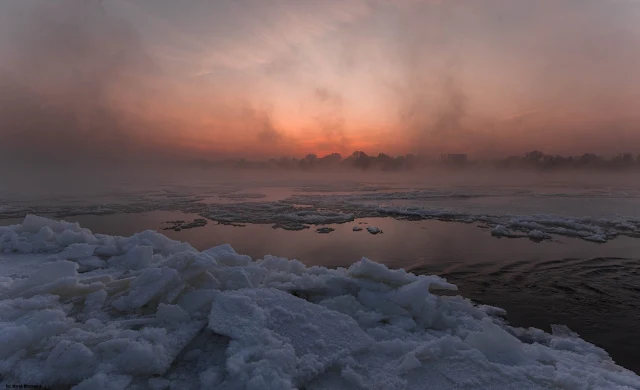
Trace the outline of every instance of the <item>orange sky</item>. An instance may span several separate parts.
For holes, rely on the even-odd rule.
[[[566,154],[590,151],[606,154],[640,150],[640,6],[639,1],[601,0],[528,1],[524,0],[396,0],[251,0],[223,1],[115,0],[107,3],[65,0],[48,4],[27,0],[0,4],[0,80],[1,84],[0,142],[13,149],[43,144],[35,153],[69,153],[71,144],[110,155],[128,152],[205,157],[305,155],[352,151],[437,154],[461,151],[480,156],[517,154],[533,149]]]

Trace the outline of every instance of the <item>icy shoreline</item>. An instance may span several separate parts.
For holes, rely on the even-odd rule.
[[[225,245],[199,252],[187,244],[174,241],[152,230],[126,238],[94,234],[78,225],[28,215],[22,224],[0,228],[0,384],[28,383],[52,386],[74,386],[78,389],[164,389],[193,388],[244,389],[423,388],[426,383],[435,388],[485,388],[508,389],[549,388],[640,388],[640,377],[614,363],[603,350],[588,343],[561,326],[554,327],[554,333],[510,327],[501,320],[502,309],[475,305],[460,296],[437,296],[437,289],[457,289],[438,276],[418,276],[364,259],[347,269],[308,268],[297,261],[268,256],[254,261]]]

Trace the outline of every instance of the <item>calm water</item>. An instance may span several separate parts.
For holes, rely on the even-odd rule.
[[[478,302],[501,307],[508,311],[507,319],[516,326],[532,326],[550,331],[550,324],[565,324],[587,340],[607,350],[617,363],[640,373],[640,299],[640,265],[637,239],[620,237],[603,245],[564,237],[551,241],[536,243],[526,239],[497,239],[490,236],[489,232],[476,224],[449,223],[436,221],[400,221],[389,218],[360,219],[353,223],[328,225],[336,230],[328,234],[318,234],[314,230],[288,231],[255,224],[238,227],[210,223],[203,227],[179,231],[161,230],[168,220],[192,220],[199,217],[194,214],[155,211],[141,214],[120,214],[104,216],[80,216],[65,218],[98,233],[127,236],[148,229],[159,230],[171,238],[188,242],[200,250],[228,242],[239,252],[258,258],[268,254],[297,259],[308,265],[321,265],[331,267],[347,267],[364,256],[396,268],[404,268],[416,273],[437,274],[458,285],[461,294]],[[373,225],[381,229],[383,234],[371,235],[366,230],[355,232],[351,228],[357,224],[362,227]],[[15,220],[2,220],[3,224],[20,222]]]

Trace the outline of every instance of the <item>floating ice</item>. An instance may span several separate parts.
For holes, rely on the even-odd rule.
[[[552,238],[551,235],[545,233],[539,230],[535,229],[536,230],[533,230],[528,233],[528,237],[532,239],[533,240],[541,240],[550,239]]]
[[[438,190],[418,190],[420,191],[388,192],[310,195],[296,195],[283,200],[270,202],[245,200],[239,196],[230,197],[242,202],[207,203],[202,196],[174,194],[161,199],[146,197],[128,203],[86,206],[6,207],[0,208],[0,218],[15,218],[30,214],[47,214],[63,217],[74,215],[146,212],[156,210],[179,211],[198,214],[204,218],[223,224],[242,226],[247,223],[270,224],[274,228],[293,230],[309,229],[311,225],[322,225],[348,223],[360,218],[390,217],[402,220],[435,220],[468,223],[477,222],[492,229],[492,235],[503,237],[528,237],[536,241],[547,240],[555,236],[572,237],[594,242],[603,243],[620,236],[640,238],[640,217],[620,216],[605,218],[563,216],[543,214],[525,215],[503,214],[485,214],[444,209],[393,205],[388,202],[400,201],[462,199],[491,196],[490,191],[486,193],[469,193]],[[190,224],[171,226],[175,230],[203,226],[203,220],[199,219]],[[31,249],[28,243],[15,242],[15,249],[28,253]],[[526,196],[560,196],[563,194],[537,194],[526,192]],[[12,238],[0,236],[0,240],[8,241]],[[509,231],[508,235],[499,233],[504,231],[500,226]],[[61,239],[75,240],[70,235]],[[27,223],[38,225],[36,220]]]
[[[502,309],[475,305],[460,296],[439,296],[436,290],[457,288],[436,276],[419,276],[363,259],[346,269],[308,268],[297,261],[270,256],[254,261],[225,245],[201,252],[150,230],[127,238],[93,234],[77,225],[28,216],[23,224],[0,228],[0,276],[0,385],[26,383],[82,389],[106,388],[197,389],[295,389],[378,388],[391,389],[432,388],[567,389],[597,388],[618,389],[640,388],[640,377],[614,363],[605,351],[588,343],[564,327],[556,327],[551,335],[540,330],[509,327],[500,317]]]
[[[196,218],[192,222],[188,222],[180,220],[174,221],[167,221],[164,223],[172,225],[167,227],[163,228],[163,230],[171,230],[178,231],[206,226],[208,222],[206,219],[200,218]]]
[[[374,226],[369,226],[366,228],[368,232],[375,235],[376,234],[382,233],[382,231],[378,228]]]
[[[505,226],[501,225],[495,225],[491,230],[491,234],[496,237],[512,237],[513,235]]]
[[[260,193],[247,193],[239,192],[237,193],[229,193],[218,195],[222,198],[233,199],[256,199],[265,198],[268,196],[267,195]]]
[[[223,224],[235,224],[250,223],[273,224],[273,228],[281,228],[287,230],[300,230],[308,228],[310,224],[318,225],[336,223],[342,223],[353,221],[355,217],[351,214],[329,211],[301,209],[287,203],[280,202],[262,203],[254,202],[252,203],[216,204],[206,205],[206,208],[200,213],[205,217]]]

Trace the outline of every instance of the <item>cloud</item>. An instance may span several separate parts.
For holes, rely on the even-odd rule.
[[[267,2],[257,0],[172,2],[116,0],[108,2],[76,0],[47,1],[0,2],[0,140],[3,153],[43,160],[49,157],[84,159],[205,155],[273,154],[344,151],[365,145],[371,149],[393,147],[393,153],[416,152],[432,154],[455,152],[510,154],[533,148],[562,153],[582,152],[579,148],[614,152],[640,144],[640,96],[639,7],[634,3],[616,1],[568,0],[560,2],[502,1],[279,0]]]
[[[524,112],[512,115],[510,115],[504,118],[502,118],[502,121],[523,120],[521,119],[540,113],[540,110],[536,109],[532,109],[534,110],[529,110]]]
[[[205,74],[219,66],[242,69],[269,64],[298,45],[309,42],[367,14],[370,8],[366,1],[356,0],[328,0],[321,2],[310,0],[282,0],[266,2],[260,0],[212,1],[194,0],[187,5],[169,2],[161,3],[125,2],[119,6],[135,15],[131,18],[144,20],[149,30],[167,37],[173,46],[187,52],[187,56],[192,58],[192,67],[199,69],[195,74]],[[170,48],[165,46],[160,56],[173,57]]]

